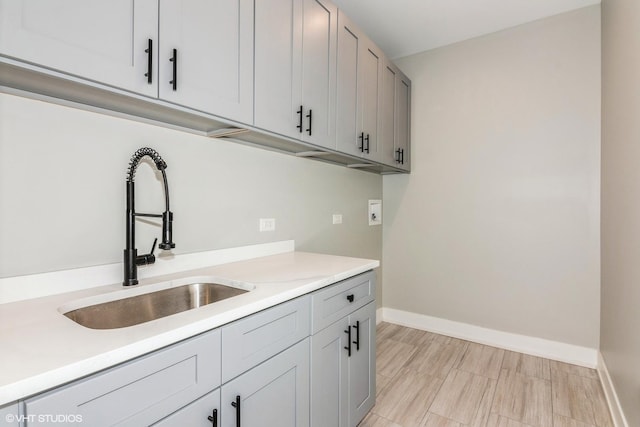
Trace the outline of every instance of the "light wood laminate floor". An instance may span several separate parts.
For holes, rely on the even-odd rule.
[[[383,322],[377,328],[377,399],[375,407],[358,427],[613,427],[599,379],[595,370],[496,348]]]

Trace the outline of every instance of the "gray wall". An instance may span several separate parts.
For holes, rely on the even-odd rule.
[[[0,93],[0,277],[4,277],[119,262],[124,248],[124,215],[125,174],[130,157],[137,148],[144,146],[155,148],[166,161],[174,223],[175,254],[180,254],[289,239],[294,239],[299,250],[381,259],[381,226],[369,227],[367,220],[367,200],[382,198],[382,178],[378,175],[199,136],[155,126]],[[138,212],[163,210],[162,187],[150,166],[142,164],[136,176]],[[138,250],[147,251],[160,229],[142,224],[138,226]],[[276,232],[258,232],[258,218],[276,218]],[[332,213],[343,214],[343,225],[332,225]]]
[[[383,277],[384,306],[500,330],[595,348],[599,340],[599,311],[600,53],[600,6],[592,6],[468,41],[400,59],[397,63],[412,80],[412,175],[384,177]]]
[[[640,426],[640,335],[638,328],[640,321],[640,103],[640,3],[635,0],[605,0],[602,4],[602,99],[602,221],[601,342],[601,351],[627,419],[630,426]]]

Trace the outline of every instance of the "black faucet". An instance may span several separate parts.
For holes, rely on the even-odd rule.
[[[162,243],[158,246],[163,250],[169,250],[176,247],[172,240],[172,226],[173,214],[170,210],[169,205],[169,197],[167,180],[165,170],[168,166],[157,152],[151,148],[145,147],[137,150],[131,158],[127,172],[126,185],[126,247],[124,250],[124,277],[123,286],[129,286],[138,284],[137,273],[137,266],[151,264],[155,263],[155,255],[153,254],[157,241],[156,237],[150,253],[138,256],[135,244],[135,216],[162,218]],[[135,173],[141,159],[148,155],[153,161],[158,169],[162,174],[164,184],[165,204],[165,211],[161,214],[135,213],[134,181]]]

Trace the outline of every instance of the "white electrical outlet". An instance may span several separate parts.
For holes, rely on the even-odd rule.
[[[342,224],[343,220],[342,218],[342,214],[333,214],[332,221],[333,224]]]
[[[274,231],[276,226],[274,218],[261,218],[259,221],[259,230],[260,232],[269,231]]]

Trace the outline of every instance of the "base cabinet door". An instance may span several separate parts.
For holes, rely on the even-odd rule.
[[[217,389],[212,392],[207,394],[199,399],[153,425],[155,427],[181,427],[185,426],[194,427],[211,427],[220,425],[220,389]]]
[[[375,328],[376,324],[375,317],[375,303],[373,302],[351,314],[349,320],[352,338],[348,372],[349,380],[349,415],[350,421],[349,426],[355,427],[375,405]]]
[[[311,375],[312,379],[311,392],[311,425],[317,427],[323,426],[332,427],[345,427],[349,426],[348,395],[348,364],[349,360],[348,349],[349,319],[346,317],[319,332],[311,338]]]
[[[354,427],[358,425],[375,404],[375,302],[371,302],[312,336],[311,371],[311,394],[312,398],[311,415],[312,427]]]
[[[90,0],[22,0],[0,0],[0,55],[43,66],[55,70],[149,96],[157,96],[155,76],[146,76],[156,70],[157,62],[154,52],[158,42],[158,17],[157,0],[116,0],[112,1]]]
[[[222,427],[262,427],[267,426],[290,427],[309,427],[309,337],[300,342],[222,386],[221,403]]]

